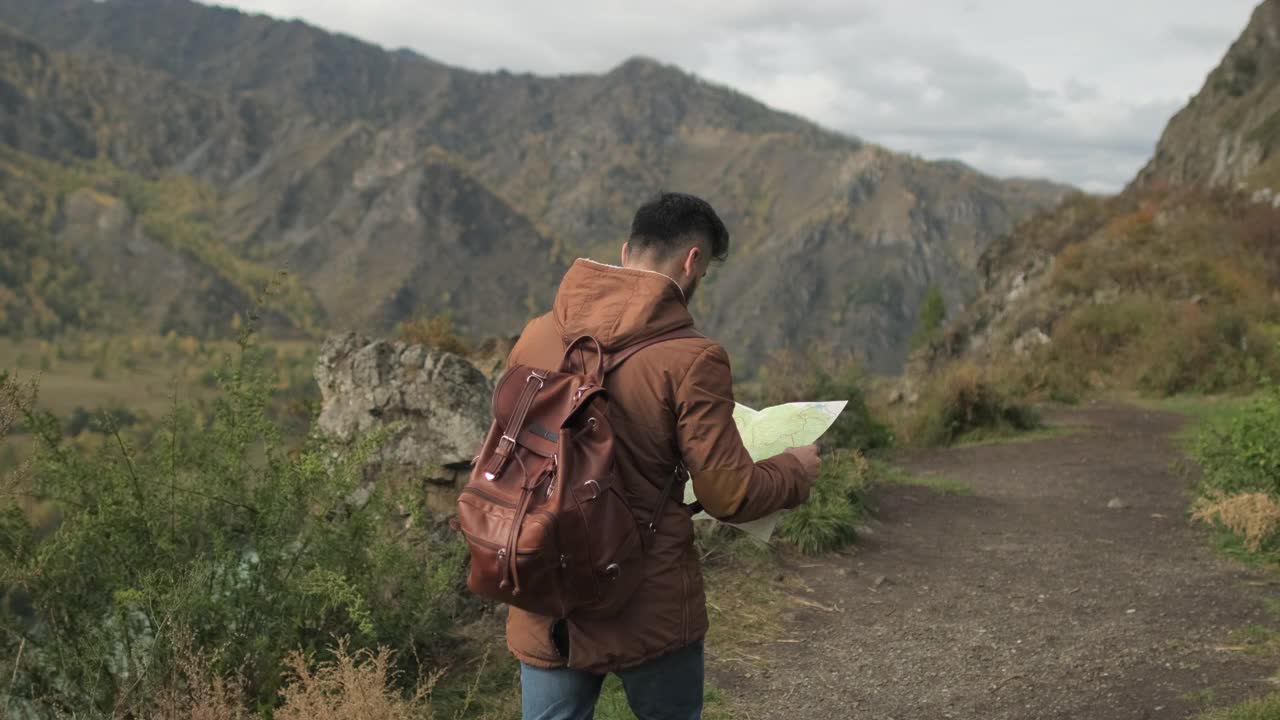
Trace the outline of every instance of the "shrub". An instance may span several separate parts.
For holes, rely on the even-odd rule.
[[[907,435],[912,442],[927,446],[949,445],[965,437],[1003,434],[1034,429],[1040,424],[1035,413],[1029,406],[1014,401],[992,384],[975,365],[963,364],[951,368],[941,379],[931,387],[923,400],[921,408],[910,422]]]
[[[1115,360],[1123,356],[1129,348],[1141,342],[1147,335],[1163,325],[1163,303],[1147,297],[1135,297],[1111,304],[1092,304],[1081,307],[1069,316],[1054,334],[1051,352],[1055,361],[1069,368],[1098,368],[1111,371]]]
[[[1212,422],[1196,435],[1192,444],[1193,453],[1203,469],[1202,487],[1206,495],[1218,494],[1228,496],[1249,493],[1264,493],[1280,498],[1280,388],[1273,387],[1238,413]]]
[[[1213,393],[1238,388],[1255,386],[1258,381],[1274,374],[1276,359],[1268,339],[1244,310],[1228,307],[1207,312],[1188,304],[1179,316],[1161,326],[1162,332],[1150,343],[1137,365],[1140,369],[1137,384],[1143,390],[1166,396],[1186,392]]]
[[[867,402],[865,378],[860,366],[850,358],[838,358],[834,353],[815,350],[806,358],[789,351],[776,352],[761,369],[757,377],[758,392],[745,398],[757,404],[757,409],[790,402],[817,401],[848,401],[844,411],[820,441],[823,447],[865,451],[888,447],[893,442],[889,427],[873,416]]]
[[[448,314],[426,317],[420,317],[404,322],[399,333],[403,342],[410,344],[419,344],[466,357],[471,355],[473,350],[469,342],[457,333]]]
[[[784,515],[778,529],[779,538],[805,554],[816,555],[838,550],[851,544],[856,540],[856,529],[865,513],[865,495],[870,482],[870,464],[862,454],[855,451],[841,451],[835,453],[824,461],[819,478],[812,488],[808,502]]]
[[[420,665],[432,663],[458,600],[464,551],[454,538],[441,538],[421,516],[421,489],[365,484],[365,461],[381,438],[371,437],[350,453],[315,435],[290,448],[269,413],[269,383],[257,349],[245,336],[238,358],[227,358],[221,378],[221,392],[205,415],[178,405],[149,441],[111,423],[107,441],[91,452],[80,452],[61,437],[55,417],[26,408],[22,417],[40,442],[34,468],[13,492],[52,503],[62,522],[46,533],[15,504],[0,508],[0,579],[20,592],[31,614],[0,613],[0,674],[12,679],[11,703],[53,707],[66,716],[137,715],[152,702],[138,677],[171,677],[184,657],[177,638],[186,633],[198,647],[219,649],[210,670],[219,677],[241,676],[251,703],[270,708],[286,676],[286,653],[298,649],[326,662],[330,638],[350,636],[352,652],[383,646],[392,649],[404,678],[418,678]]]

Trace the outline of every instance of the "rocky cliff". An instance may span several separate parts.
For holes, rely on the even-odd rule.
[[[1157,146],[1154,156],[1135,181],[1137,187],[1146,187],[1161,181],[1177,185],[1198,184],[1235,187],[1240,184],[1256,190],[1266,186],[1280,191],[1280,2],[1268,0],[1257,7],[1247,28],[1230,48],[1219,66],[1210,73],[1202,89],[1189,104],[1172,119]]]
[[[316,429],[342,443],[351,444],[376,431],[389,434],[372,463],[379,482],[417,482],[426,483],[429,509],[445,516],[453,512],[452,503],[465,480],[474,455],[489,428],[491,381],[468,361],[456,355],[422,346],[370,339],[350,334],[329,337],[323,344],[314,370],[322,395],[322,407]]]

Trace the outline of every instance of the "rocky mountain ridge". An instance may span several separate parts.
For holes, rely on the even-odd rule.
[[[919,304],[929,286],[940,287],[952,308],[964,304],[976,290],[975,261],[988,243],[1034,212],[1059,202],[1067,189],[1041,181],[999,181],[953,163],[927,162],[842,136],[660,63],[636,58],[603,75],[544,77],[459,70],[405,51],[392,52],[304,25],[178,0],[0,0],[0,21],[15,29],[0,38],[0,80],[14,100],[0,114],[0,131],[17,150],[61,165],[102,163],[161,186],[178,174],[198,181],[206,201],[193,216],[245,277],[287,267],[295,279],[295,326],[382,331],[416,313],[449,313],[464,331],[478,335],[511,334],[548,303],[561,272],[576,255],[613,261],[635,206],[658,189],[690,190],[713,201],[735,234],[731,261],[715,273],[693,308],[703,327],[749,367],[775,349],[824,343],[859,350],[874,370],[894,371],[904,357]],[[51,233],[58,238],[66,196],[53,191]]]

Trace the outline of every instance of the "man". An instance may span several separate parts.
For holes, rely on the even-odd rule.
[[[606,618],[554,620],[511,607],[507,625],[508,646],[522,664],[522,703],[524,720],[580,720],[592,718],[604,675],[612,671],[621,677],[632,709],[641,720],[692,720],[700,717],[703,697],[703,642],[708,624],[701,573],[689,508],[676,501],[666,503],[646,556],[645,580],[619,616]],[[682,465],[690,472],[697,500],[710,515],[732,523],[751,520],[804,502],[820,465],[815,447],[798,448],[759,463],[752,463],[732,419],[734,404],[729,360],[722,346],[704,338],[673,339],[641,349],[606,378],[610,422],[616,434],[615,457],[618,474],[633,510],[642,518],[654,511],[674,468]],[[694,324],[687,305],[712,262],[726,258],[730,235],[708,202],[686,194],[663,193],[639,209],[622,252],[622,268],[579,259],[562,280],[552,312],[530,322],[512,352],[508,363],[550,368],[559,366],[567,341],[590,334],[609,352]]]

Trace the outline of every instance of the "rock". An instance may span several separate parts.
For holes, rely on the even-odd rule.
[[[1107,508],[1112,509],[1125,509],[1129,507],[1127,503],[1117,497],[1118,498],[1112,498],[1107,504]]]
[[[374,480],[395,479],[423,480],[440,488],[428,502],[439,512],[451,512],[454,492],[464,483],[472,460],[487,431],[491,418],[489,403],[492,390],[491,380],[461,356],[422,346],[382,340],[373,341],[352,333],[328,338],[323,344],[314,372],[322,394],[322,407],[317,425],[321,432],[349,445],[374,430],[394,427],[394,432],[375,457],[370,475]]]
[[[1016,275],[1011,283],[1011,287],[1005,296],[1006,303],[1011,303],[1016,301],[1026,293],[1027,289],[1027,273],[1023,272]]]
[[[1040,328],[1036,327],[1029,330],[1017,339],[1013,344],[1013,349],[1016,355],[1021,356],[1025,356],[1034,349],[1051,343],[1051,338],[1044,332]]]
[[[877,589],[894,585],[894,582],[886,576],[880,575],[875,578],[872,585],[873,588]]]

